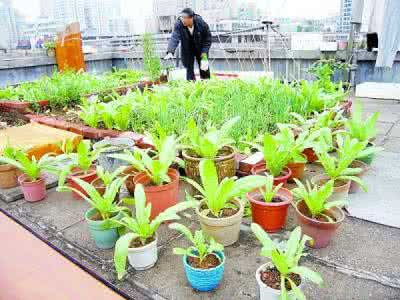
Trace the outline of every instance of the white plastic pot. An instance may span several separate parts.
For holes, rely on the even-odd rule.
[[[131,266],[136,270],[145,270],[149,269],[155,265],[157,261],[158,257],[157,246],[157,236],[154,241],[149,244],[139,248],[129,248],[128,251],[128,260]]]
[[[256,272],[256,279],[259,286],[259,292],[260,300],[280,300],[280,290],[277,290],[269,287],[261,281],[260,275],[261,271],[265,270],[266,268],[273,267],[272,263],[266,263],[258,268]],[[292,300],[296,299],[293,294],[292,292],[288,292],[288,299]],[[302,283],[301,283],[299,287],[301,290]]]

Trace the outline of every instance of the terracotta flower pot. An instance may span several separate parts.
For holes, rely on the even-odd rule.
[[[318,158],[315,152],[312,148],[308,148],[304,150],[303,153],[306,156],[309,163],[312,163],[318,160]]]
[[[67,182],[70,187],[75,189],[82,193],[83,195],[87,196],[87,194],[73,179],[73,178],[77,178],[82,180],[90,184],[97,178],[97,174],[94,166],[86,173],[85,173],[78,168],[74,169],[72,174],[71,172],[71,174],[67,176]],[[83,198],[82,197],[81,195],[74,191],[73,190],[72,195],[73,199],[79,200]]]
[[[287,167],[285,167],[280,176],[274,177],[273,183],[275,187],[281,183],[286,184],[289,178],[291,177],[292,173],[291,169]],[[268,173],[268,171],[266,168],[266,164],[264,163],[254,166],[251,170],[251,173],[254,175],[264,175],[264,173]]]
[[[294,178],[295,179],[300,179],[303,177],[305,169],[306,163],[298,162],[292,162],[287,165],[287,166],[291,171],[292,173],[290,177],[288,179],[289,182],[292,182]]]
[[[46,186],[45,177],[41,176],[37,181],[33,182],[30,179],[27,175],[23,174],[18,177],[18,181],[20,185],[26,201],[31,202],[37,202],[43,200],[46,196]]]
[[[347,200],[348,198],[349,191],[350,189],[351,181],[336,180],[334,184],[334,188],[333,193],[328,199],[329,202],[341,200]],[[328,181],[331,179],[328,176],[324,175],[317,175],[313,177],[312,176],[311,181],[314,185],[315,184],[320,187]]]
[[[8,164],[2,164],[4,165],[0,165],[0,188],[3,189],[7,189],[16,187],[18,184],[17,175],[17,171],[16,167],[13,166]]]
[[[213,237],[215,241],[225,246],[229,246],[235,243],[239,238],[240,230],[240,226],[243,216],[244,210],[244,206],[239,200],[235,199],[232,201],[239,207],[239,211],[234,215],[229,217],[219,218],[211,218],[200,213],[200,209],[204,203],[204,201],[201,202],[199,206],[196,210],[202,229],[206,236]]]
[[[308,209],[304,201],[299,201],[296,206],[296,217],[297,223],[301,226],[303,234],[307,235],[313,239],[313,242],[308,244],[311,248],[323,248],[327,247],[334,236],[338,228],[342,223],[345,217],[345,215],[340,208],[332,208],[327,212],[332,216],[336,218],[336,222],[332,223],[319,221],[306,216]]]
[[[141,172],[134,177],[134,184],[143,184],[147,203],[151,203],[152,207],[151,214],[150,218],[153,219],[157,216],[162,212],[171,207],[177,204],[179,196],[179,173],[174,169],[169,169],[168,174],[171,180],[170,183],[158,186],[151,185],[151,180],[145,172]]]
[[[361,161],[357,160],[354,160],[350,166],[352,168],[360,168],[363,170],[358,174],[356,175],[357,177],[362,178],[368,170],[369,168],[369,166],[365,163]],[[353,181],[351,181],[350,185],[349,194],[351,194],[359,192],[360,188],[359,184]]]
[[[289,206],[292,201],[293,203],[293,197],[291,192],[285,188],[281,188],[276,195],[283,200],[282,202],[272,203],[266,203],[263,198],[263,195],[258,191],[251,192],[246,195],[249,200],[251,205],[253,222],[258,224],[266,231],[270,233],[276,232],[280,230],[284,227],[286,220]]]
[[[125,182],[126,189],[128,190],[129,194],[133,196],[135,188],[134,177],[139,173],[134,167],[130,166],[126,168],[121,174],[122,177],[128,176]]]
[[[236,173],[236,169],[234,155],[235,157],[235,152],[233,148],[229,146],[225,146],[220,150],[224,154],[213,160],[216,166],[218,176],[220,181],[226,177],[233,177]],[[199,181],[200,177],[199,165],[202,158],[194,157],[190,150],[185,150],[181,152],[185,163],[185,170],[186,176],[194,180]]]

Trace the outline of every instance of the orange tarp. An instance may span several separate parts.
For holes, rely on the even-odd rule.
[[[47,153],[52,153],[61,154],[61,150],[57,144],[64,141],[71,139],[73,140],[75,147],[81,140],[83,136],[70,132],[35,123],[30,123],[23,126],[7,128],[0,131],[0,155],[7,144],[17,148],[25,150],[29,156],[34,156],[38,159]]]
[[[59,71],[70,70],[80,71],[81,70],[85,70],[85,65],[83,52],[82,45],[82,37],[80,31],[80,27],[79,22],[75,22],[68,25],[63,32],[57,34],[56,45],[56,59]]]

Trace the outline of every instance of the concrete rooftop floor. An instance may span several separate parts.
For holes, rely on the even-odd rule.
[[[89,205],[83,201],[72,200],[69,193],[58,193],[51,189],[46,200],[35,204],[28,203],[23,200],[11,203],[0,202],[0,206],[40,235],[96,273],[125,292],[133,299],[221,299],[225,300],[236,299],[257,299],[257,285],[255,279],[256,268],[266,260],[258,255],[261,247],[249,229],[250,220],[246,219],[243,223],[239,242],[232,246],[224,248],[227,259],[224,278],[220,287],[213,293],[197,293],[192,290],[185,277],[181,258],[172,254],[172,247],[188,245],[180,235],[163,225],[159,232],[159,259],[155,267],[147,271],[137,273],[131,269],[124,281],[117,281],[112,259],[114,250],[98,250],[91,239],[83,216]],[[348,216],[339,229],[336,237],[328,248],[319,250],[309,250],[302,263],[321,273],[325,281],[325,288],[319,288],[306,282],[305,289],[307,299],[323,300],[340,299],[400,299],[400,259],[398,255],[400,244],[400,229]],[[396,197],[396,185],[385,183],[385,178],[378,175],[382,172],[393,174],[393,178],[398,178],[398,169],[391,168],[393,160],[398,161],[400,157],[400,104],[396,101],[363,99],[364,109],[367,115],[380,110],[381,116],[378,124],[379,130],[377,144],[384,146],[385,150],[376,161],[366,178],[370,185],[369,195],[380,197],[379,204],[384,206],[385,197]],[[273,237],[277,239],[286,239],[290,230],[296,226],[293,220],[293,209],[290,208],[288,221],[283,231]],[[198,228],[196,217],[191,211],[183,215],[181,222],[193,228]],[[387,195],[376,194],[375,186],[385,185]],[[361,192],[350,199],[360,201],[367,195]]]

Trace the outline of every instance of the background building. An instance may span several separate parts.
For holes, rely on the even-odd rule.
[[[338,26],[338,32],[350,32],[351,28],[352,7],[352,0],[341,0],[340,13],[340,18]]]
[[[0,49],[12,49],[16,48],[18,41],[18,31],[15,12],[11,5],[11,1],[4,1],[4,0],[0,2]]]

